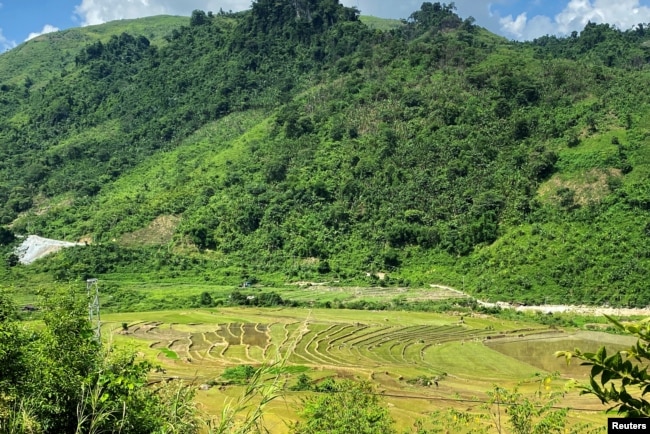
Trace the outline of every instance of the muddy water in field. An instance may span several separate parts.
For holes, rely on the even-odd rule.
[[[228,343],[228,345],[246,345],[262,347],[262,348],[266,346],[268,341],[268,327],[265,325],[250,323],[243,324],[239,323],[232,323],[230,324],[221,324],[215,334],[215,342],[224,341]],[[206,338],[208,338],[210,334],[206,332]]]
[[[500,341],[486,341],[487,346],[501,353],[529,364],[545,371],[552,372],[558,371],[564,375],[577,378],[587,378],[591,367],[580,366],[581,361],[573,359],[568,366],[564,357],[558,358],[553,354],[557,351],[572,351],[577,348],[584,352],[596,352],[600,347],[605,346],[609,354],[628,347],[636,341],[626,336],[619,336],[594,332],[580,332],[573,335],[554,337],[538,337],[532,336],[520,338],[516,338]]]
[[[267,327],[266,325],[247,323],[249,324],[243,324],[242,328],[244,332],[243,336],[242,341],[244,345],[248,345],[262,347],[262,348],[266,346],[268,338],[267,331]]]
[[[220,324],[216,334],[222,338],[230,345],[241,345],[241,329],[240,324]]]
[[[206,332],[204,335],[206,341],[211,344],[223,343],[224,339],[219,335],[215,332]]]
[[[209,349],[212,344],[205,339],[205,335],[202,333],[192,333],[190,338],[191,342],[190,349],[196,351],[200,351]]]

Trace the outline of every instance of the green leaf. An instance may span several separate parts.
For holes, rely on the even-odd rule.
[[[603,371],[603,367],[598,365],[593,365],[590,375],[592,377],[596,377]]]
[[[604,385],[610,381],[611,379],[615,377],[615,373],[612,371],[608,370],[604,370],[601,377],[601,384]]]

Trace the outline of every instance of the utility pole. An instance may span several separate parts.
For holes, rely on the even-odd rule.
[[[96,341],[101,343],[101,326],[100,313],[99,296],[98,279],[95,278],[91,279],[87,279],[87,293],[89,304],[88,303],[89,321],[94,331]]]

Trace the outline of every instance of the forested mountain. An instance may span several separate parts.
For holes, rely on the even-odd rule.
[[[126,31],[146,36],[152,43],[164,43],[164,38],[174,29],[187,24],[187,18],[175,16],[158,16],[144,18],[136,20],[120,20],[101,25],[70,29],[37,37],[2,55],[0,62],[0,83],[22,85],[26,83],[30,87],[39,88],[45,85],[52,77],[64,74],[69,67],[74,66],[75,57],[83,46],[99,41],[107,42],[113,36],[117,36]]]
[[[400,26],[365,26],[356,9],[342,6],[336,0],[256,1],[248,12],[211,14],[196,10],[185,24],[154,42],[137,27],[106,40],[79,45],[72,63],[40,86],[3,77],[0,84],[0,220],[13,231],[75,240],[92,239],[89,248],[70,249],[36,268],[64,280],[134,268],[162,275],[218,279],[277,276],[287,279],[332,279],[354,282],[377,270],[390,273],[387,284],[416,285],[443,283],[461,286],[480,297],[536,303],[551,301],[648,305],[650,297],[646,283],[650,266],[650,95],[650,35],[645,25],[626,31],[594,23],[567,38],[546,37],[525,44],[507,41],[456,15],[452,5],[426,3]],[[0,71],[12,71],[13,53],[0,55]],[[159,240],[147,236],[164,222],[170,235]]]

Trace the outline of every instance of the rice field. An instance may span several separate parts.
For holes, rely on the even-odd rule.
[[[327,284],[303,283],[282,289],[282,296],[292,300],[307,302],[317,299],[321,301],[333,301],[337,300],[344,301],[362,300],[371,301],[387,301],[399,298],[406,302],[425,301],[437,301],[469,298],[466,294],[447,288],[433,285],[427,288],[409,287],[346,287]]]
[[[260,365],[272,359],[285,358],[289,364],[305,365],[318,368],[371,370],[389,368],[399,370],[406,368],[424,371],[430,374],[443,374],[451,369],[437,354],[449,343],[475,344],[510,336],[534,336],[548,331],[540,327],[528,327],[504,331],[496,331],[488,327],[478,328],[459,322],[441,325],[424,324],[403,326],[378,324],[310,321],[247,323],[233,322],[191,326],[153,321],[131,325],[122,333],[146,342],[151,349],[167,348],[175,353],[179,359],[212,367],[225,367],[242,364]]]
[[[603,337],[582,332],[562,331],[531,323],[500,320],[482,315],[468,316],[414,312],[357,311],[328,309],[291,309],[225,308],[182,311],[111,314],[104,317],[104,335],[111,335],[117,343],[130,343],[163,368],[155,377],[179,377],[198,384],[213,381],[223,386],[198,393],[197,398],[206,409],[217,414],[228,397],[236,396],[237,386],[226,385],[219,377],[225,369],[240,365],[258,366],[280,359],[285,359],[287,385],[297,381],[298,373],[306,373],[315,383],[327,377],[370,380],[384,396],[400,428],[407,429],[414,421],[439,408],[479,409],[487,391],[496,385],[534,390],[533,379],[555,370],[551,361],[561,363],[551,354],[558,349],[590,348]],[[576,390],[566,393],[566,406],[580,409],[579,420],[604,420],[603,408],[597,400],[582,396]],[[301,395],[297,392],[286,392],[286,403],[271,406],[270,417],[280,425],[271,432],[287,432],[280,421],[295,418],[295,406]],[[560,391],[567,379],[580,371],[566,370],[563,379],[554,381],[553,386]],[[437,382],[412,382],[417,377],[436,378]],[[611,337],[613,346],[619,338]]]

